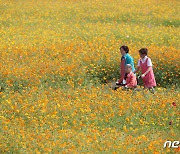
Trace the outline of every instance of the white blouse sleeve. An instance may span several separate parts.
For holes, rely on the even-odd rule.
[[[152,66],[152,62],[150,58],[148,58],[147,65],[148,66]]]

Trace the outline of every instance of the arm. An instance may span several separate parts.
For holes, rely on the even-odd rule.
[[[144,77],[149,73],[152,68],[152,66],[149,66],[146,72],[140,76]]]
[[[152,67],[152,63],[150,58],[149,57],[147,63],[148,67],[147,71],[141,75],[142,79],[144,77],[151,71]]]
[[[118,83],[121,83],[123,81],[124,77],[125,76],[121,76],[119,80],[118,79]]]
[[[132,73],[137,73],[139,71],[140,67],[141,66],[137,66],[134,72]]]

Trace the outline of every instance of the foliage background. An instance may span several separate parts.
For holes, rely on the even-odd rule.
[[[0,139],[0,152],[7,152],[66,152],[114,152],[121,153],[125,150],[130,153],[132,152],[137,153],[147,152],[151,153],[178,152],[179,149],[162,149],[163,143],[167,140],[179,140],[179,103],[180,97],[178,88],[180,83],[180,71],[179,28],[180,24],[179,17],[180,15],[179,10],[180,2],[177,0],[118,0],[68,0],[64,1],[60,0],[50,0],[46,1],[42,0],[15,0],[0,0],[0,77],[0,84],[1,88],[0,99]],[[152,60],[155,74],[158,85],[155,96],[151,94],[147,91],[134,93],[121,91],[113,92],[107,85],[110,81],[115,80],[119,77],[119,66],[120,58],[119,47],[124,44],[128,45],[130,49],[130,53],[135,59],[136,66],[139,58],[138,50],[143,47],[149,48],[149,56]]]

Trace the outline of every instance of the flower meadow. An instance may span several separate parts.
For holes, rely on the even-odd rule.
[[[180,148],[163,148],[164,142],[168,140],[172,141],[180,140],[180,118],[180,110],[179,106],[180,98],[180,54],[179,43],[180,17],[179,8],[180,2],[176,0],[104,0],[50,0],[46,1],[40,0],[9,0],[5,1],[0,0],[0,70],[0,153],[180,153]],[[154,94],[146,90],[134,91],[112,90],[109,85],[119,78],[119,70],[120,58],[119,47],[125,44],[130,47],[130,54],[134,57],[136,66],[139,58],[138,50],[145,46],[149,51],[148,56],[152,59],[154,72],[158,85]]]

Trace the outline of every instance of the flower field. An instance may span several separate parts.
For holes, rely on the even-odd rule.
[[[0,0],[0,69],[0,153],[178,153],[180,148],[163,148],[164,142],[168,140],[180,140],[180,118],[180,110],[179,106],[180,98],[180,55],[179,42],[180,38],[178,32],[180,31],[179,8],[180,2],[176,0],[104,0],[69,0],[65,1],[59,0],[50,0],[46,1],[40,0],[9,0],[5,1]],[[158,84],[154,95],[147,91],[124,91],[120,89],[114,91],[109,88],[109,83],[119,78],[119,66],[120,58],[119,47],[125,44],[130,47],[130,54],[134,57],[136,66],[139,58],[138,50],[143,47],[147,47],[153,63],[156,80]]]

